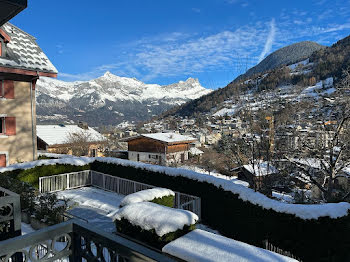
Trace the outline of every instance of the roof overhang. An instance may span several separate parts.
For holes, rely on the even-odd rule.
[[[0,26],[1,26],[18,14],[20,12],[24,10],[27,6],[27,0],[0,0]]]
[[[189,144],[198,141],[195,139],[191,140],[187,140],[179,141],[169,142],[154,138],[142,135],[139,135],[127,138],[121,139],[120,142],[127,142],[135,140],[141,138],[146,138],[151,140],[160,142],[167,145],[185,144]]]
[[[18,68],[6,67],[0,66],[0,73],[9,73],[22,75],[33,76],[41,76],[57,78],[57,73],[43,72],[38,71],[34,71],[23,69]]]

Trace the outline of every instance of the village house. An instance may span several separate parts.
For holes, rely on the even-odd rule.
[[[35,38],[17,27],[9,23],[5,20],[0,20],[0,122],[0,167],[9,165],[18,162],[32,161],[37,159],[36,122],[35,87],[37,79],[41,76],[53,77],[57,77],[57,70],[49,60],[37,44]],[[9,19],[23,9],[13,12],[5,9],[0,11],[8,12]],[[22,5],[13,5],[18,8]],[[12,6],[9,2],[7,7]]]
[[[81,155],[93,157],[104,156],[105,149],[106,143],[106,138],[98,132],[85,124],[80,123],[77,125],[37,125],[37,138],[38,150],[46,152],[53,153],[75,155]]]
[[[257,189],[260,189],[266,181],[279,172],[271,163],[259,160],[254,163],[255,164],[251,163],[232,169],[231,171],[236,174],[239,180],[245,181],[249,183],[251,187],[254,187],[254,184]]]
[[[142,134],[138,136],[130,138],[124,141],[128,142],[128,159],[134,161],[138,161],[155,164],[164,165],[169,165],[173,164],[182,163],[189,159],[190,144],[197,140],[193,137],[181,135],[176,133],[155,133],[151,134]]]

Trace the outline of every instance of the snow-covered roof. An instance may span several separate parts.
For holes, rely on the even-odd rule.
[[[41,49],[36,42],[36,39],[32,36],[23,31],[17,27],[9,23],[6,23],[1,27],[11,38],[9,42],[6,46],[6,57],[0,57],[0,66],[20,69],[50,73],[57,74],[57,70],[55,67]]]
[[[164,246],[162,250],[163,252],[189,262],[200,262],[198,261],[214,262],[218,261],[223,262],[254,262],[258,261],[281,262],[297,262],[297,260],[260,248],[238,241],[205,231],[197,229],[175,240]]]
[[[90,142],[96,142],[105,140],[104,136],[95,130],[90,127],[87,129],[83,129],[75,125],[37,125],[37,136],[47,144],[50,145],[66,144],[69,140],[69,137],[74,134],[84,134]]]
[[[243,165],[243,166],[247,171],[256,176],[264,176],[278,173],[278,171],[271,163],[265,162],[258,162],[253,165],[254,164]]]
[[[153,133],[149,134],[142,134],[141,136],[147,137],[153,139],[164,142],[168,143],[187,142],[193,142],[197,140],[197,139],[192,137],[179,134],[175,133]]]
[[[195,147],[191,147],[193,148],[190,148],[189,152],[193,155],[200,155],[204,153],[204,152],[197,148]]]
[[[195,224],[198,220],[198,216],[190,211],[177,209],[172,208],[160,205],[150,202],[141,202],[127,205],[117,211],[115,215],[115,219],[120,220],[123,218],[127,220],[132,224],[140,227],[145,230],[150,230],[154,229],[158,236],[162,236],[171,232],[175,232],[179,229],[183,229],[185,225],[189,226]]]
[[[124,197],[120,205],[122,207],[130,204],[144,202],[148,202],[153,200],[156,198],[161,198],[167,196],[175,196],[175,194],[172,190],[164,188],[151,188],[153,189],[149,189],[136,192],[137,193],[130,194]]]

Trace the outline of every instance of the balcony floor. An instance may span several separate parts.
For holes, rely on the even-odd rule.
[[[115,232],[115,226],[113,222],[113,215],[119,208],[120,203],[125,196],[110,192],[93,187],[83,187],[81,188],[61,191],[57,192],[57,196],[60,198],[70,199],[69,204],[72,208],[67,212],[70,214],[78,218],[82,218],[83,220],[87,220],[87,222],[95,227],[103,230],[107,232]]]

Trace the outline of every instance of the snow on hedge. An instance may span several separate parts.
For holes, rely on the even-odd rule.
[[[40,160],[29,162],[20,163],[1,168],[0,169],[0,173],[11,171],[18,169],[20,169],[24,170],[34,168],[38,166],[44,166],[60,164],[65,164],[69,165],[82,166],[87,165],[95,161],[95,159],[87,157],[72,157],[70,158],[50,159]]]
[[[316,219],[323,217],[339,218],[348,215],[350,208],[350,203],[345,202],[337,203],[317,204],[309,205],[284,203],[270,198],[258,192],[256,192],[252,189],[237,184],[233,184],[231,181],[201,173],[199,173],[189,170],[184,169],[153,165],[144,163],[131,161],[122,159],[97,157],[96,160],[101,162],[144,169],[151,171],[164,173],[170,176],[180,176],[201,182],[206,182],[214,185],[219,188],[237,194],[239,198],[266,209],[271,209],[277,212],[291,214],[303,219]]]
[[[297,260],[260,248],[241,242],[198,229],[197,229],[171,242],[163,247],[162,251],[185,261],[192,262],[212,261],[229,262],[233,261],[238,262],[254,262],[258,261],[281,262],[297,262]]]
[[[19,164],[14,165],[4,168],[0,168],[0,172],[11,171],[17,169],[27,169],[42,165],[66,164],[82,166],[89,164],[95,161],[112,164],[149,170],[150,171],[164,173],[170,176],[179,176],[194,180],[201,182],[206,182],[224,190],[237,194],[239,198],[266,209],[271,209],[277,212],[291,214],[303,219],[316,219],[323,217],[339,218],[348,215],[350,208],[350,203],[343,202],[339,203],[315,204],[311,205],[293,204],[284,203],[271,199],[264,195],[251,189],[238,184],[234,184],[228,180],[206,174],[184,169],[153,165],[121,159],[109,157],[98,157],[94,158],[84,157],[76,157],[72,158],[68,158],[47,160],[42,160]]]
[[[145,230],[150,230],[154,229],[156,233],[160,237],[171,232],[174,232],[178,230],[182,230],[185,225],[189,226],[195,224],[198,220],[198,216],[190,211],[170,208],[150,202],[143,202],[139,203],[136,203],[125,206],[117,211],[114,217],[116,220],[120,220],[123,218],[129,221],[133,225],[138,226]]]
[[[71,158],[76,156],[64,154],[49,153],[43,152],[38,152],[38,156],[43,156],[55,158]]]
[[[160,198],[168,196],[175,196],[175,194],[172,190],[163,188],[154,188],[150,189],[144,190],[138,192],[127,195],[122,201],[120,205],[122,207],[130,204],[144,202],[148,202],[153,200],[156,198]]]

